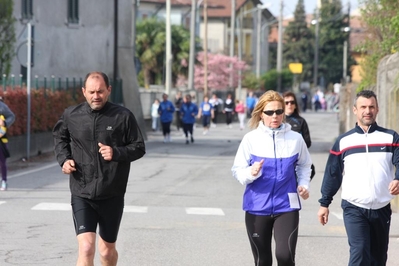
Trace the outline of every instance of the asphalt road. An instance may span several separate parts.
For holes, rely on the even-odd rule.
[[[193,144],[186,145],[182,133],[173,128],[171,143],[164,143],[160,132],[149,132],[145,157],[133,163],[125,200],[125,211],[117,244],[120,266],[158,266],[237,266],[254,265],[244,225],[244,214],[241,208],[243,188],[232,176],[230,169],[241,138],[248,130],[240,131],[237,124],[231,129],[220,123],[216,128],[212,128],[207,135],[202,135],[201,127],[195,128],[195,140]],[[0,192],[0,265],[55,265],[60,266],[76,264],[77,247],[70,208],[70,196],[67,176],[63,174],[51,154],[33,158],[28,162],[10,163],[9,190]],[[309,125],[313,143],[310,150],[317,174],[311,184],[311,197],[303,202],[303,208],[300,213],[300,225],[296,259],[297,265],[316,266],[347,265],[349,249],[342,219],[339,194],[332,204],[330,222],[322,227],[317,220],[318,202],[321,182],[329,148],[338,134],[338,122],[334,113],[304,113]],[[399,265],[399,216],[394,212],[392,224],[388,265]],[[95,265],[100,265],[97,256]]]

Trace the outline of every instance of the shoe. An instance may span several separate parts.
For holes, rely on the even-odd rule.
[[[1,182],[1,186],[0,190],[4,191],[7,190],[7,182],[3,180]]]
[[[204,130],[203,133],[203,135],[206,135],[208,132],[208,130]]]
[[[186,143],[187,144],[189,144],[189,140],[187,138]]]
[[[165,137],[164,136],[164,141],[162,142],[166,143],[167,142],[167,138]]]
[[[231,123],[228,127],[231,129],[232,127]]]
[[[191,142],[194,143],[194,139],[192,135],[191,138]]]

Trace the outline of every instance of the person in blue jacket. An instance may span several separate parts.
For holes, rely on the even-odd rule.
[[[242,184],[246,186],[243,198],[243,209],[245,213],[245,222],[254,260],[256,266],[272,266],[272,236],[274,233],[275,247],[275,256],[279,266],[295,266],[295,253],[298,234],[299,214],[301,207],[300,197],[306,199],[310,196],[308,191],[310,179],[312,161],[305,142],[300,134],[291,130],[291,124],[283,123],[285,105],[284,100],[278,92],[270,90],[261,96],[258,103],[252,113],[252,117],[249,121],[249,126],[252,130],[244,136],[237,151],[232,169],[233,176]]]
[[[193,133],[193,127],[196,120],[196,117],[198,113],[198,108],[196,104],[191,102],[191,95],[187,94],[184,98],[184,102],[180,108],[180,112],[182,117],[183,129],[186,139],[186,144],[189,144],[189,133],[190,135],[191,140],[192,144],[194,142]]]
[[[171,142],[170,131],[171,133],[170,127],[173,120],[173,116],[174,114],[175,108],[172,102],[168,100],[168,96],[165,92],[162,97],[163,99],[159,106],[158,111],[160,118],[164,138],[164,142]]]

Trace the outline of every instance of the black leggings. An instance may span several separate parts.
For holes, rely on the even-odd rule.
[[[191,124],[183,123],[183,130],[186,137],[187,139],[188,135],[189,133],[192,137],[193,135],[193,128],[194,124]]]
[[[266,216],[254,215],[247,212],[245,217],[246,227],[252,251],[254,258],[255,266],[272,266],[272,235],[274,230],[274,237],[276,245],[276,253],[275,255],[279,266],[295,266],[295,253],[298,234],[299,212],[295,211],[272,216]]]
[[[162,122],[161,125],[162,123],[163,136],[169,135],[171,131],[170,128],[171,122]]]

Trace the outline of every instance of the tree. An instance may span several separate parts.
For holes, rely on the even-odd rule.
[[[165,65],[166,28],[165,22],[158,20],[155,18],[141,20],[137,25],[136,50],[136,55],[141,61],[145,87],[150,84],[154,84],[162,78]],[[190,42],[190,32],[181,25],[172,25],[171,29],[172,49],[172,83],[175,84],[178,76],[181,75],[187,75],[188,69],[187,65],[181,62],[187,61],[189,57]]]
[[[11,61],[15,54],[14,50],[15,40],[16,42],[14,26],[15,19],[13,16],[13,0],[0,0],[0,79],[2,78],[2,74],[9,75],[11,67]]]
[[[283,60],[287,68],[289,63],[302,63],[303,67],[303,71],[298,77],[299,81],[311,81],[313,76],[314,41],[314,37],[312,33],[307,24],[304,4],[304,0],[299,0],[294,13],[294,20],[290,22],[285,30],[284,35],[284,43]]]
[[[343,77],[343,63],[344,41],[348,41],[348,33],[343,30],[349,26],[349,14],[343,14],[342,9],[342,5],[340,0],[334,1],[326,0],[322,0],[322,5],[320,11],[319,30],[320,28],[319,37],[319,52],[318,77],[323,77],[326,86],[328,84],[340,83]],[[354,63],[353,57],[347,58],[348,62],[347,75],[350,68]]]
[[[382,58],[399,50],[399,45],[398,41],[399,37],[399,13],[397,12],[399,9],[399,2],[396,0],[363,0],[362,3],[363,8],[361,10],[362,19],[365,25],[367,33],[367,38],[356,49],[364,55],[361,64],[361,72],[362,80],[360,85],[360,89],[375,86],[376,84],[378,65]]]
[[[264,83],[264,88],[266,91],[271,90],[277,90],[278,86],[278,73],[276,69],[272,69],[264,74],[261,78],[263,85]],[[292,87],[293,81],[293,75],[289,69],[283,69],[281,73],[281,82],[283,90],[283,91],[288,90]]]
[[[207,66],[208,72],[208,87],[211,89],[229,89],[230,74],[232,71],[233,75],[233,85],[235,88],[238,84],[238,81],[241,77],[237,74],[240,70],[243,72],[248,69],[248,65],[244,61],[240,61],[237,57],[231,57],[221,54],[212,54],[208,53],[208,62]],[[203,63],[204,61],[204,53],[200,52],[197,56],[198,63],[195,67],[194,76],[194,87],[197,89],[203,89],[204,87],[205,75]],[[186,83],[185,77],[180,77],[178,84],[181,86]],[[230,64],[232,64],[232,68],[230,68]]]

